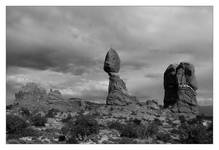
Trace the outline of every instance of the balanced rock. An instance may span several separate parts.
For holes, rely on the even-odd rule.
[[[109,105],[127,105],[132,103],[137,102],[137,101],[136,97],[132,96],[129,95],[125,84],[123,80],[117,75],[112,73],[109,73],[110,77],[109,76],[109,81],[108,94],[106,102]]]
[[[164,107],[171,107],[171,110],[176,113],[185,114],[194,114],[194,115],[198,114],[198,106],[196,98],[197,83],[195,75],[195,70],[193,65],[189,63],[181,62],[177,67],[173,65],[170,65],[167,69],[164,74],[164,86],[165,92],[164,103]]]
[[[105,58],[104,67],[104,71],[108,73],[111,72],[118,73],[120,69],[120,59],[118,53],[113,49],[111,47],[107,54]]]
[[[117,73],[119,72],[120,68],[120,59],[118,54],[114,49],[110,48],[105,58],[104,67],[104,71],[108,73],[109,77],[109,81],[108,94],[106,102],[109,105],[126,105],[137,102],[137,101],[136,97],[132,96],[129,95],[124,81],[121,79]]]

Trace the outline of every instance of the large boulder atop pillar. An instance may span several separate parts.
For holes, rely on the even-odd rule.
[[[170,107],[173,112],[185,115],[191,114],[196,115],[199,113],[198,110],[198,106],[196,96],[197,95],[196,91],[198,87],[197,88],[197,83],[195,75],[195,70],[193,65],[189,63],[185,62],[181,62],[177,67],[172,65],[169,66],[166,70],[164,74],[164,86],[165,92],[164,103],[164,107]]]
[[[109,73],[110,77],[109,76],[109,80],[108,95],[106,101],[107,104],[110,105],[120,105],[122,106],[134,103],[138,102],[137,101],[136,97],[132,96],[129,95],[124,81],[117,75],[112,73]]]
[[[108,73],[110,72],[117,73],[118,73],[120,69],[120,59],[118,54],[114,49],[110,48],[110,49],[107,53],[106,58],[105,56],[104,67],[104,71]]]

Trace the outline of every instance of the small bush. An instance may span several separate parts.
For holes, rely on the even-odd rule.
[[[121,124],[121,123],[117,121],[112,121],[114,122],[110,122],[109,121],[108,126],[110,129],[115,129],[119,131],[123,130],[124,126],[124,124]]]
[[[54,118],[56,116],[54,115],[58,115],[56,114],[60,111],[58,110],[53,108],[51,109],[50,109],[46,115],[46,117],[50,118]]]
[[[28,125],[25,121],[25,120],[18,116],[14,115],[7,115],[6,118],[6,127],[7,133],[14,133],[18,131],[20,131],[27,127]]]
[[[71,120],[72,118],[72,117],[69,113],[68,116],[66,118],[62,119],[62,122],[65,123]]]
[[[65,126],[64,126],[62,130],[64,134],[66,134],[70,135],[67,141],[67,143],[77,143],[77,141],[82,140],[84,140],[85,137],[90,135],[93,134],[97,134],[99,131],[99,126],[97,122],[93,116],[89,115],[84,115],[80,114],[80,115],[76,117],[75,121],[72,120],[72,119],[67,122]]]
[[[29,108],[21,107],[20,110],[21,115],[25,117],[30,117],[31,115],[30,111],[27,109]]]
[[[113,123],[109,123],[108,127],[112,129],[115,129],[119,131],[120,132],[120,136],[122,137],[135,138],[147,138],[151,136],[153,136],[157,133],[158,129],[158,125],[154,122],[150,123],[147,125],[140,124],[133,122],[129,122],[126,124],[122,124],[118,122],[111,122]]]
[[[26,128],[25,128],[21,130],[19,130],[10,134],[7,135],[7,140],[13,139],[17,139],[23,137],[31,136],[32,137],[36,137],[40,135],[41,134],[37,131],[29,127],[28,127]]]
[[[119,139],[117,139],[114,141],[118,144],[137,144],[137,141],[135,141],[131,138],[123,137]]]
[[[202,120],[201,122],[200,118],[197,118],[184,123],[180,126],[178,132],[180,136],[180,142],[184,144],[212,144],[213,142],[213,127],[211,131],[210,129],[204,126],[203,127]]]
[[[39,113],[38,115],[32,117],[31,119],[31,123],[35,126],[40,126],[38,127],[42,126],[45,126],[46,121],[47,123],[47,118],[43,116],[42,117]]]
[[[157,139],[162,141],[165,142],[171,142],[171,140],[172,140],[170,135],[168,134],[162,133],[158,133],[156,137],[157,137]]]

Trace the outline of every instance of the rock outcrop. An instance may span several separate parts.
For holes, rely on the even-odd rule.
[[[137,101],[136,97],[132,96],[129,95],[124,81],[121,79],[120,78],[118,73],[120,69],[120,59],[118,54],[115,50],[111,48],[108,52],[105,58],[104,67],[104,71],[108,73],[109,77],[109,81],[108,94],[106,101],[106,104],[111,105],[122,105],[120,106],[127,105],[132,103],[136,103]]]
[[[16,93],[15,94],[15,101],[19,106],[20,107],[25,107],[29,109],[30,110],[36,110],[40,109],[41,110],[48,109],[48,105],[47,102],[48,96],[45,89],[41,87],[35,83],[27,83],[27,84],[20,88],[18,92]]]
[[[16,93],[15,94],[15,100],[18,102],[25,100],[34,101],[38,101],[38,102],[46,99],[47,95],[46,90],[44,88],[40,87],[35,83],[27,83],[27,84],[20,88],[18,92]]]
[[[176,76],[176,69],[177,65],[175,65],[171,64],[171,66],[170,64],[164,73],[164,88],[165,92],[164,97],[164,108],[168,108],[166,107],[171,106],[175,104],[178,98],[177,91],[178,88]]]
[[[164,106],[165,108],[170,107],[173,112],[175,113],[179,113],[183,115],[185,114],[196,115],[198,114],[198,106],[196,98],[197,83],[195,75],[195,70],[193,65],[189,63],[183,62],[181,62],[178,66],[174,65],[170,65],[166,70],[164,74],[164,87],[165,91],[164,102]]]
[[[63,98],[61,92],[58,90],[54,90],[50,89],[50,91],[48,95],[49,100],[62,100]]]

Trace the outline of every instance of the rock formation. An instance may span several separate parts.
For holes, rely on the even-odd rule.
[[[15,92],[15,102],[18,103],[19,107],[25,107],[32,111],[35,110],[43,110],[48,108],[47,106],[47,102],[48,96],[45,89],[41,87],[35,83],[27,83],[27,84],[20,88],[16,94]]]
[[[170,65],[166,70],[164,74],[164,87],[165,91],[164,102],[164,106],[165,108],[170,107],[173,112],[183,114],[194,114],[194,115],[198,114],[198,106],[196,98],[197,83],[195,75],[195,70],[193,65],[189,63],[181,62],[178,66],[174,65]]]
[[[178,89],[177,84],[176,73],[176,69],[177,65],[175,65],[171,64],[171,66],[170,64],[164,73],[164,87],[165,91],[164,102],[164,108],[166,108],[167,107],[175,104],[178,97],[177,94],[177,87]]]
[[[110,48],[105,58],[104,67],[104,71],[108,73],[109,77],[109,81],[108,94],[106,101],[107,104],[110,105],[127,105],[132,103],[136,103],[137,101],[136,97],[132,96],[129,95],[124,81],[121,79],[118,73],[120,69],[120,59],[118,54],[114,49]]]
[[[49,100],[62,100],[63,98],[61,92],[58,90],[54,90],[50,89],[50,91],[48,95]]]
[[[41,87],[40,87],[35,83],[27,83],[27,84],[20,88],[18,92],[16,93],[15,94],[15,100],[18,102],[25,100],[38,102],[46,99],[47,98],[47,94],[45,89]]]

